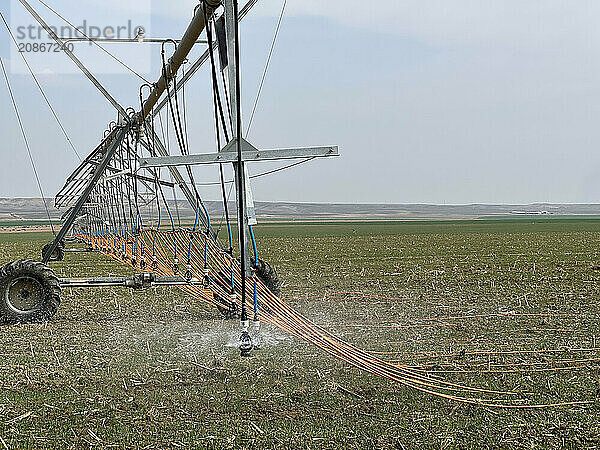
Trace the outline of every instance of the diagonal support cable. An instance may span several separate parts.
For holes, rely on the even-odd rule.
[[[105,48],[97,43],[93,38],[91,38],[86,34],[78,27],[77,27],[45,2],[43,0],[39,0],[40,3],[53,13],[59,18],[69,25],[75,32],[80,34],[85,37],[83,38],[97,47],[111,58],[130,72],[139,78],[143,81],[149,84],[149,81],[120,59],[110,52]],[[69,41],[73,41],[75,39],[69,39]]]
[[[26,0],[18,0],[53,40],[59,45],[64,52],[77,66],[84,74],[104,96],[117,110],[123,119],[129,117],[125,110],[105,88],[99,81],[73,53],[69,49],[64,42],[48,25],[43,19],[31,6]]]
[[[51,103],[43,89],[39,81],[24,54],[24,52],[18,52],[21,56],[41,94],[58,124],[68,143],[81,163],[82,160],[74,145]],[[3,14],[0,12],[0,16],[10,36],[12,41],[18,49],[18,44]]]
[[[254,103],[246,132],[246,138],[249,136],[251,128],[258,105],[262,92],[266,78],[277,40],[280,30],[282,22],[285,12],[287,4],[287,0],[284,0],[282,8],[276,28],[268,56],[262,76],[256,98]]]
[[[5,79],[12,103],[19,125],[28,154],[34,174],[49,222],[52,232],[56,236],[49,209],[47,205],[42,186],[32,154],[28,139],[25,131],[17,104],[12,90],[8,76],[3,60],[0,57],[0,65]]]

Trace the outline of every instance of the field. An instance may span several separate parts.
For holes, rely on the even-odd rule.
[[[404,222],[268,225],[257,228],[260,256],[274,264],[285,283],[283,294],[286,301],[316,323],[325,325],[343,338],[390,361],[411,365],[446,379],[489,389],[516,389],[530,396],[533,404],[581,401],[589,403],[541,409],[498,409],[454,403],[403,387],[357,370],[276,329],[265,326],[265,347],[248,359],[241,359],[235,347],[239,324],[221,320],[217,312],[175,290],[158,289],[136,292],[120,289],[64,290],[62,305],[54,320],[46,325],[28,325],[0,328],[1,375],[0,380],[0,448],[400,448],[598,448],[600,444],[600,334],[598,285],[600,281],[600,219],[526,218],[522,219],[448,222]],[[75,254],[52,266],[60,276],[84,276],[132,273],[99,254]],[[0,265],[19,258],[39,258],[39,249],[51,236],[43,233],[0,234]]]

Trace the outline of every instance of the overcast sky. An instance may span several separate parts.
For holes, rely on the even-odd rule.
[[[269,201],[403,203],[463,203],[600,202],[600,1],[383,0],[376,2],[353,0],[289,0],[286,13],[249,140],[261,148],[339,144],[341,158],[321,160],[253,181],[255,199]],[[96,146],[107,123],[115,118],[110,106],[82,75],[65,73],[69,61],[57,53],[56,66],[32,56],[32,64],[41,74],[40,80],[79,152],[84,156]],[[19,74],[19,65],[13,59],[10,76],[46,194],[54,195],[78,162],[45,105],[30,76]],[[138,2],[110,0],[46,0],[77,25],[83,20],[111,23],[148,23],[148,36],[179,37],[183,34],[196,2],[189,0]],[[248,120],[281,6],[281,0],[261,0],[242,25],[244,121]],[[0,100],[3,110],[0,120],[0,197],[39,195],[4,82],[0,78]],[[214,152],[209,76],[205,68],[187,88],[188,122],[192,152]],[[77,44],[76,53],[100,74],[99,78],[123,105],[137,105],[140,80],[131,74],[111,74],[114,62],[85,44]],[[148,79],[155,80],[159,73],[160,48],[112,46],[108,47]],[[27,17],[3,0],[1,11],[10,15],[13,31]],[[0,56],[10,60],[8,34],[0,28]],[[52,25],[60,22],[35,0],[31,3]],[[219,173],[214,169],[197,171],[204,181],[216,181]],[[278,165],[255,164],[250,169],[255,174]],[[219,199],[217,190],[207,189],[206,199]]]

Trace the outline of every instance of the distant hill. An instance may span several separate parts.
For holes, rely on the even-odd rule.
[[[483,204],[461,205],[397,204],[338,204],[316,203],[256,202],[256,212],[259,220],[271,221],[276,220],[394,220],[445,219],[472,219],[484,217],[534,215],[600,215],[600,204],[557,204],[539,203],[524,205],[489,205]],[[43,220],[47,218],[42,198],[0,198],[0,220],[6,221],[31,220]],[[213,218],[218,219],[223,215],[223,208],[220,202],[207,201],[205,205]],[[184,201],[179,201],[177,206],[181,218],[190,219],[194,218],[194,212]],[[53,219],[59,219],[64,211],[58,211],[53,206],[53,200],[47,199],[47,204]],[[170,201],[170,206],[175,214],[176,209],[174,201]],[[235,217],[235,205],[231,203],[230,211]],[[144,210],[143,215],[152,215],[152,211]]]

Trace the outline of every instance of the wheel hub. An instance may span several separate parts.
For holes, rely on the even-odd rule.
[[[25,276],[16,279],[9,285],[6,291],[6,304],[13,310],[18,313],[25,313],[30,312],[38,308],[43,298],[44,289],[41,283],[35,278]]]

